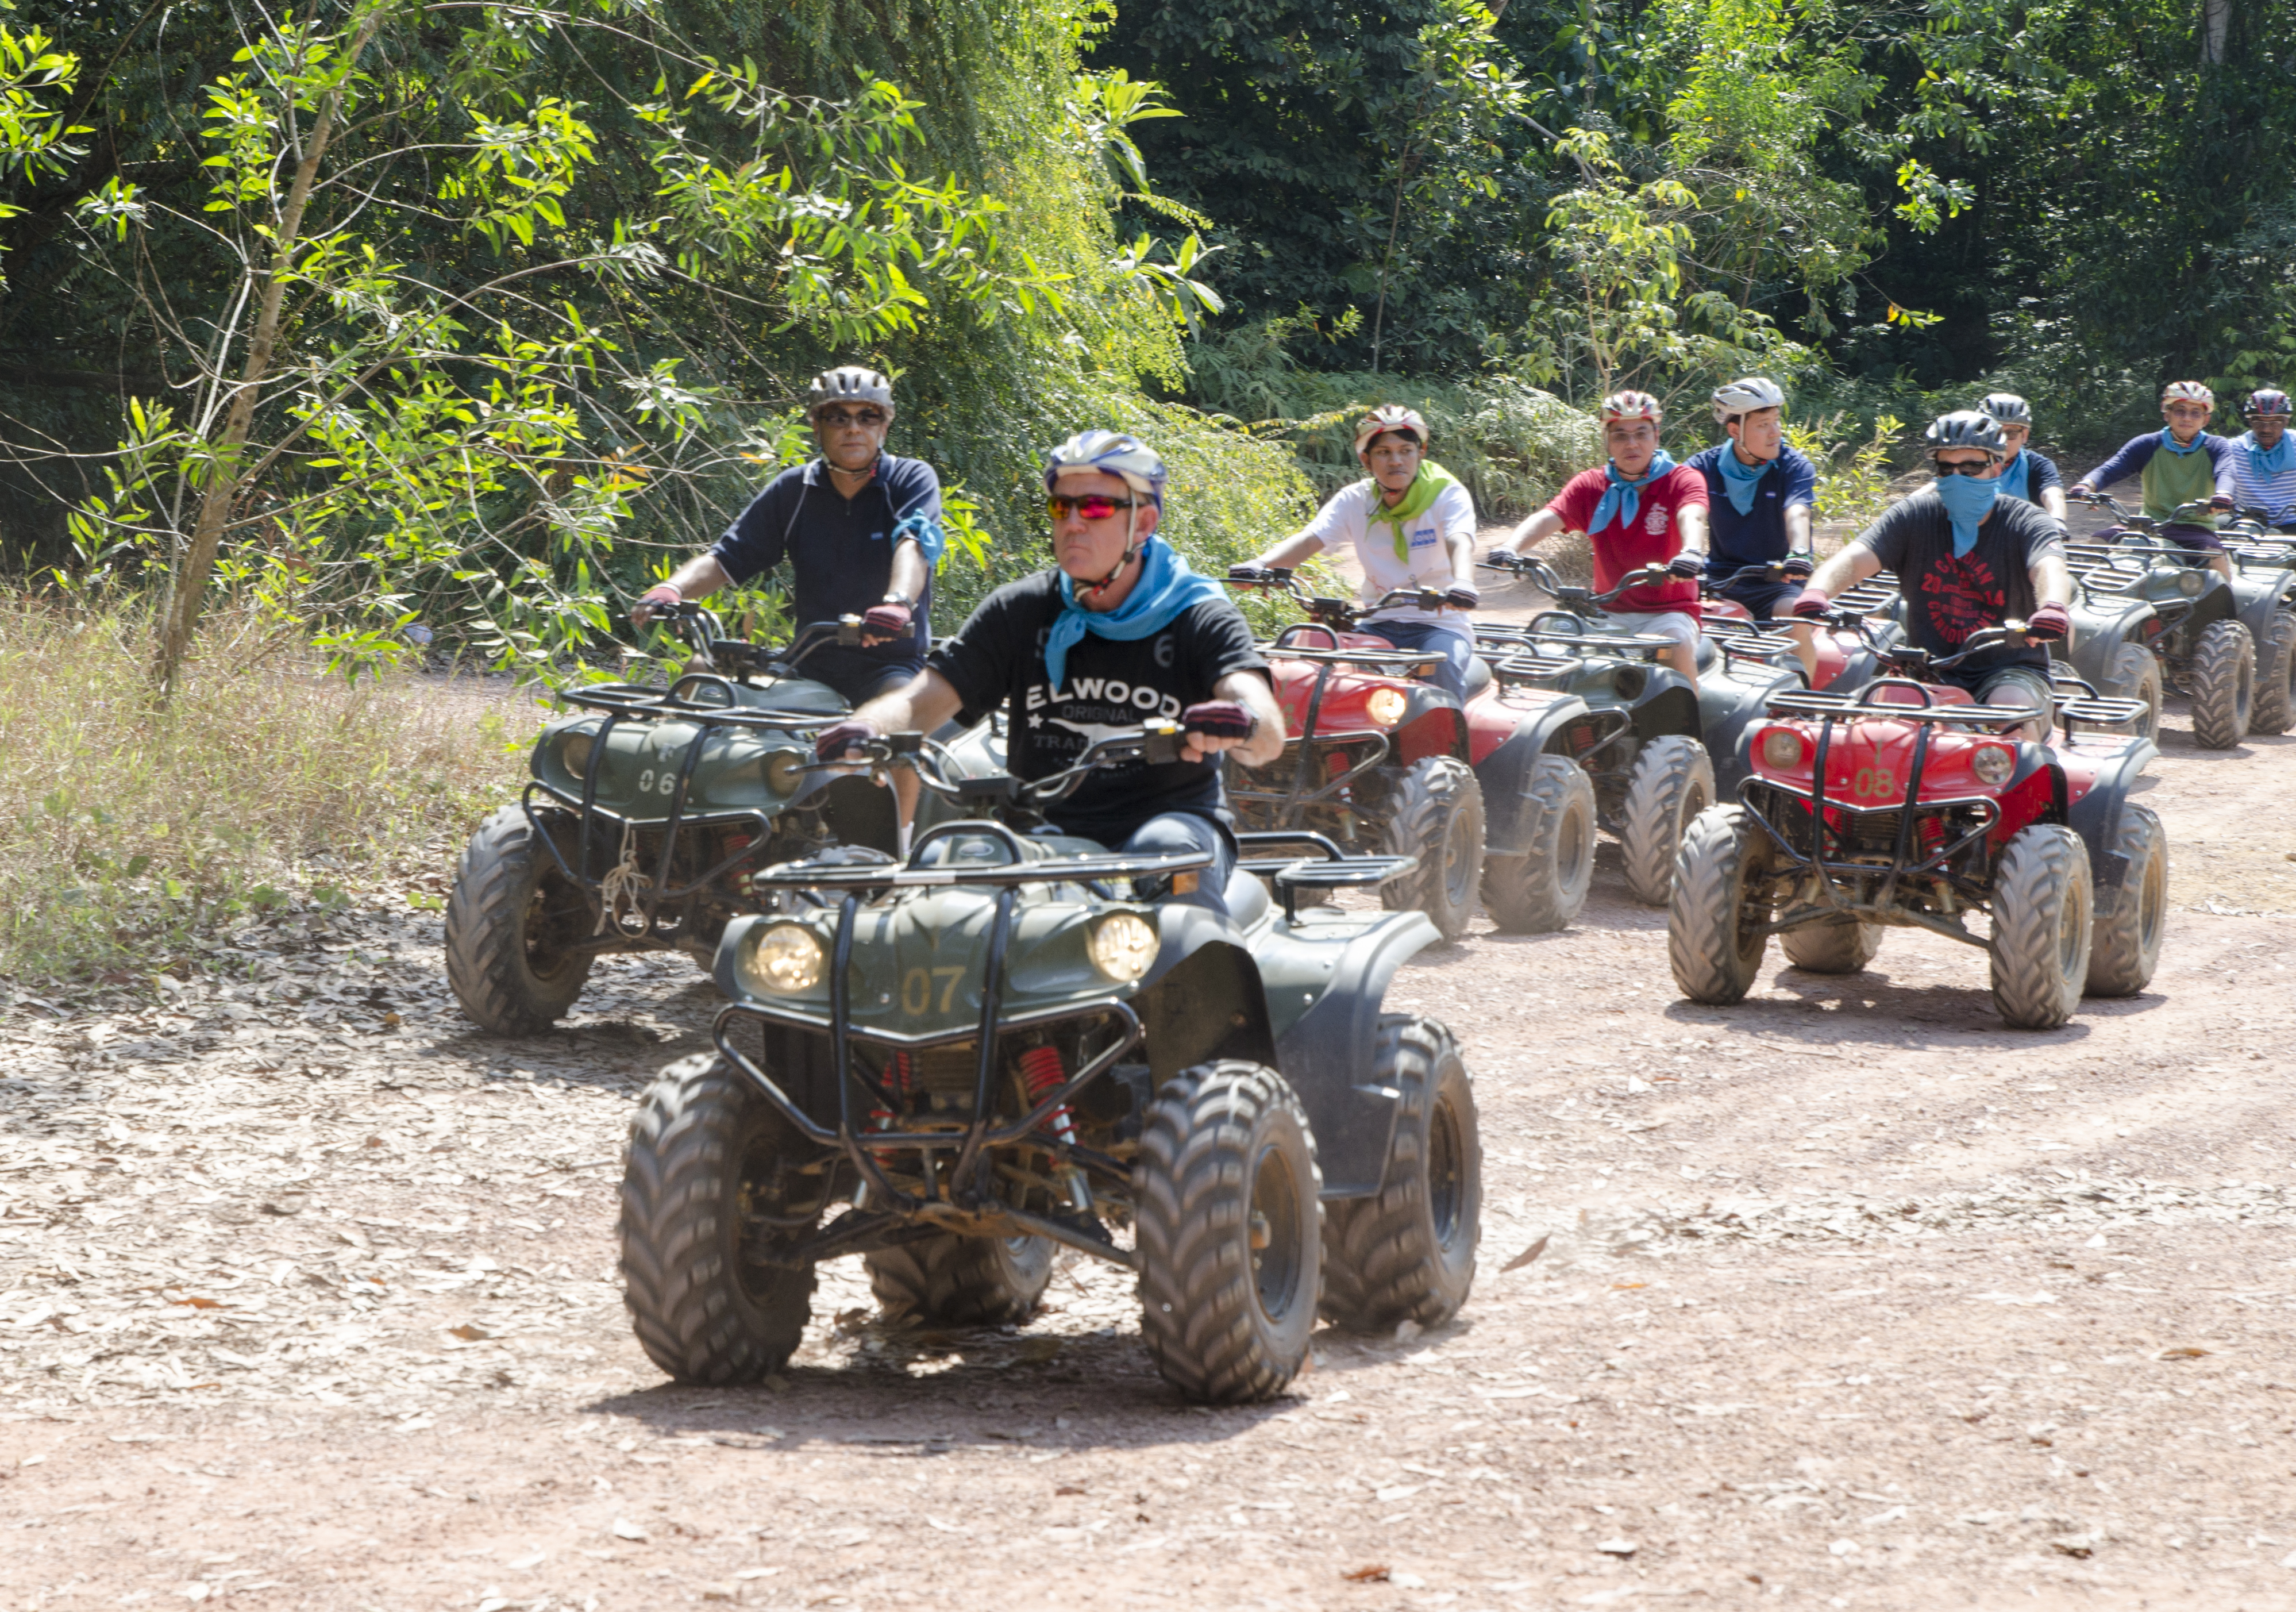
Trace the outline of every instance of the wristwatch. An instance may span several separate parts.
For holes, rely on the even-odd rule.
[[[898,605],[914,612],[917,603],[915,599],[897,591],[890,591],[880,600],[881,604]]]

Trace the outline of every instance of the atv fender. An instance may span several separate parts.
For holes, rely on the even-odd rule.
[[[1486,855],[1491,856],[1521,855],[1529,851],[1521,837],[1525,830],[1524,785],[1541,753],[1554,753],[1580,763],[1593,751],[1605,728],[1616,727],[1616,716],[1598,719],[1581,698],[1564,695],[1523,715],[1511,734],[1474,769],[1484,797]]]
[[[1699,690],[1703,740],[1716,771],[1717,792],[1722,799],[1735,799],[1740,783],[1751,775],[1751,764],[1747,753],[1748,730],[1766,715],[1770,701],[1778,695],[1800,689],[1805,685],[1799,670],[1763,672],[1761,669],[1742,663],[1729,673],[1702,679]]]
[[[1672,734],[1697,737],[1702,734],[1698,696],[1680,676],[1668,669],[1650,679],[1654,688],[1631,708],[1635,736],[1644,742]]]
[[[2150,739],[2130,738],[2117,754],[2101,754],[2084,749],[2079,759],[2094,767],[2094,781],[2079,798],[2071,802],[2067,811],[2070,825],[2080,835],[2089,851],[2095,884],[2099,889],[2119,889],[2127,870],[2127,858],[2115,851],[2126,805],[2134,783],[2160,753]]]
[[[2296,588],[2296,572],[2283,571],[2269,575],[2267,579],[2251,582],[2244,578],[2235,583],[2234,591],[2238,606],[2238,615],[2260,649],[2270,641],[2275,615],[2285,606],[2292,590]]]
[[[2155,605],[2137,599],[2104,604],[2079,602],[2072,611],[2077,628],[2070,645],[2062,638],[2052,642],[2049,652],[2054,661],[2069,663],[2082,679],[2102,690],[2112,684],[2112,667],[2116,652],[2125,643],[2145,644],[2144,626],[2158,614]]]
[[[1423,683],[1412,686],[1404,713],[1393,730],[1396,757],[1406,765],[1434,756],[1449,756],[1464,761],[1470,756],[1467,725],[1460,702],[1445,689]]]
[[[1144,1028],[1146,1057],[1157,1087],[1193,1065],[1218,1059],[1242,1059],[1275,1066],[1276,1048],[1258,966],[1233,926],[1208,909],[1168,903],[1160,910],[1160,953],[1131,1004]]]

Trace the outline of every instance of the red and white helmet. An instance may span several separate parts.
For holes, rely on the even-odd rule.
[[[1355,450],[1360,456],[1379,436],[1391,432],[1404,432],[1414,435],[1423,449],[1431,435],[1426,422],[1418,412],[1406,406],[1390,404],[1374,407],[1358,422],[1355,437]]]
[[[1658,399],[1650,394],[1636,391],[1623,391],[1607,397],[1602,401],[1599,413],[1601,421],[1605,424],[1616,421],[1649,420],[1655,424],[1660,421],[1662,410]]]
[[[2212,391],[2203,383],[2191,381],[2177,381],[2165,386],[2161,400],[2163,405],[2177,400],[2186,400],[2198,403],[2213,411],[2216,400]]]

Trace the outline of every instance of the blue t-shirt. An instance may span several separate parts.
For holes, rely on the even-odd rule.
[[[1710,533],[1708,575],[1717,581],[1744,567],[1778,561],[1790,552],[1784,512],[1792,505],[1814,506],[1816,473],[1811,461],[1792,446],[1784,446],[1759,479],[1750,513],[1741,515],[1731,501],[1719,458],[1734,451],[1728,440],[1693,455],[1686,466],[1700,473],[1707,486]]]
[[[2025,463],[2026,470],[2024,498],[2025,501],[2039,506],[2043,490],[2053,488],[2062,489],[2064,484],[2059,468],[2053,460],[2028,448],[2021,450],[2020,456]],[[2005,474],[2014,469],[2018,458],[2012,458],[2005,467]]]
[[[862,613],[880,603],[889,589],[894,547],[890,536],[898,522],[917,513],[937,520],[941,509],[939,483],[933,467],[922,461],[881,454],[873,479],[850,500],[840,495],[822,459],[782,472],[756,497],[710,551],[731,579],[740,584],[790,561],[792,614],[796,628]],[[930,646],[930,572],[908,637],[872,646],[823,646],[807,657],[803,669],[808,674],[840,683],[921,664]]]

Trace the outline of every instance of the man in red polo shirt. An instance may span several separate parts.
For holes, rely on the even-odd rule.
[[[1562,531],[1585,530],[1591,540],[1596,591],[1611,590],[1628,573],[1649,563],[1665,564],[1673,574],[1668,581],[1635,588],[1604,607],[1612,623],[1622,629],[1670,639],[1663,658],[1695,687],[1699,585],[1707,558],[1709,500],[1703,476],[1687,466],[1678,466],[1660,445],[1660,406],[1652,395],[1629,390],[1604,399],[1600,410],[1610,464],[1573,477],[1548,504],[1520,524],[1492,558],[1511,557]]]

